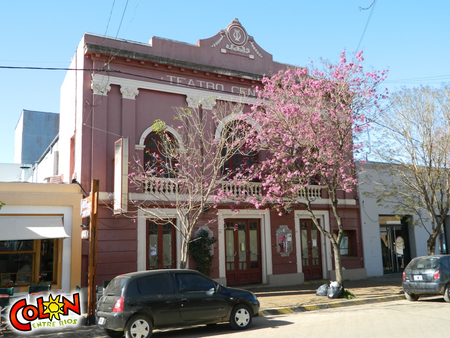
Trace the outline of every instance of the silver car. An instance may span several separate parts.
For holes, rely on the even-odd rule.
[[[427,256],[414,258],[406,267],[403,273],[403,281],[402,286],[407,300],[416,301],[421,296],[443,295],[446,302],[450,302],[450,255],[437,255],[435,256]]]

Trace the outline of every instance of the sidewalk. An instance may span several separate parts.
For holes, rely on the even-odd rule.
[[[349,300],[340,298],[336,299],[329,299],[328,297],[316,296],[316,291],[319,286],[328,282],[324,280],[307,282],[303,284],[299,285],[280,287],[271,287],[263,285],[254,285],[244,286],[245,289],[253,291],[259,300],[261,305],[260,316],[265,316],[317,310],[343,306],[359,305],[377,302],[391,301],[395,300],[404,299],[401,283],[402,283],[402,278],[401,274],[392,274],[381,277],[377,277],[353,281],[345,281],[345,289],[354,294],[356,298]],[[33,337],[46,338],[56,338],[63,337],[67,338],[86,337],[107,337],[101,328],[96,325],[90,326],[81,326],[75,330],[63,330],[37,334]],[[0,338],[19,337],[24,337],[11,331],[0,332]]]
[[[260,315],[264,316],[269,315],[274,315],[283,313],[308,311],[341,306],[359,305],[369,303],[404,299],[404,295],[402,289],[402,275],[398,273],[394,274],[390,274],[380,277],[373,277],[363,280],[349,281],[345,281],[345,289],[349,291],[357,297],[350,300],[341,298],[335,299],[316,295],[316,291],[320,285],[325,284],[325,280],[306,282],[300,285],[281,287],[253,286],[248,286],[243,288],[253,291],[259,300],[261,305]]]

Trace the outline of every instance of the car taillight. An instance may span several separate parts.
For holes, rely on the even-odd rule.
[[[440,270],[436,270],[433,274],[433,278],[434,280],[438,280],[440,277]]]
[[[113,308],[112,312],[123,312],[123,301],[124,301],[123,297],[119,297],[116,301]]]
[[[404,270],[402,275],[403,281],[406,281],[406,275]]]

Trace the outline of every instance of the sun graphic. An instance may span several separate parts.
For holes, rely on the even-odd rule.
[[[49,314],[50,316],[49,320],[52,320],[52,316],[58,320],[59,320],[59,314],[64,314],[63,310],[62,309],[64,305],[64,303],[60,303],[59,300],[59,295],[57,296],[53,299],[51,295],[49,295],[49,301],[47,302],[43,302],[43,304],[46,308],[43,313],[44,314]]]

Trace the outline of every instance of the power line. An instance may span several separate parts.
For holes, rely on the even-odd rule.
[[[358,52],[362,41],[366,32],[368,26],[372,16],[373,12],[375,8],[376,2],[376,0],[374,0],[372,4],[367,8],[365,9],[370,9],[368,8],[372,7],[372,9],[370,13],[364,29],[361,37],[357,47],[356,50],[356,52]],[[364,9],[363,9],[361,10],[366,10]]]
[[[360,10],[368,10],[369,9],[375,4],[376,0],[373,0],[373,1],[369,7],[365,8],[359,7]]]
[[[129,75],[134,77],[146,79],[169,84],[174,84],[169,80],[165,80],[160,78],[156,78],[148,76],[115,70],[102,68],[96,69],[82,69],[68,68],[46,67],[27,67],[5,66],[0,66],[0,69],[6,69],[29,70],[64,71],[81,71],[100,72],[104,72],[108,74],[113,73],[118,74]],[[217,90],[212,89],[194,85],[178,83],[176,85],[178,86],[204,90],[214,92],[218,92]],[[222,93],[224,93],[236,95],[236,93],[229,91],[219,91]],[[247,94],[247,97],[256,97],[253,95]]]
[[[396,83],[415,82],[434,82],[439,81],[450,80],[450,75],[440,75],[438,76],[421,77],[415,78],[397,79],[387,80],[383,82],[385,83]]]
[[[108,20],[108,21],[104,35],[106,36],[108,29],[109,25],[112,15],[115,4],[115,0],[114,0],[112,5]]]
[[[24,66],[26,67],[20,66],[0,66],[0,69],[7,69],[26,70],[47,70],[66,71],[102,71],[105,69],[77,69],[73,68],[57,67],[40,67]]]
[[[67,67],[43,67],[21,66],[0,66],[0,69],[28,70],[34,70],[57,71],[83,71],[98,72],[105,71],[113,73],[119,73],[123,74],[157,81],[162,82],[171,83],[170,81],[137,74],[119,71],[117,70],[106,70],[105,68],[91,69],[65,68]],[[450,81],[450,74],[444,75],[421,77],[414,78],[396,79],[388,79],[383,82],[387,84],[404,83],[437,82],[445,82],[446,80]],[[189,85],[190,88],[201,88],[205,90],[210,90],[212,89],[205,88]],[[186,84],[177,84],[180,85],[189,86]]]
[[[120,23],[117,31],[116,38],[117,39],[119,33],[123,20],[128,4],[129,0],[127,0],[125,7],[123,11]]]

